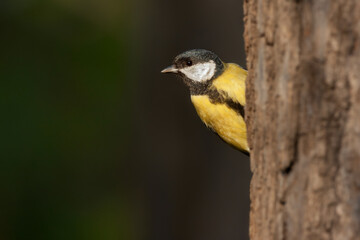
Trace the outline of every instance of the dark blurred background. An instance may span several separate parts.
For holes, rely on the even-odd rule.
[[[236,62],[245,67],[243,32],[242,0],[200,0],[196,1],[140,0],[131,1],[113,0],[98,1],[72,0],[2,0],[0,4],[0,100],[1,107],[0,126],[1,133],[0,152],[0,240],[20,239],[155,240],[181,239],[214,240],[248,239],[249,183],[251,177],[248,158],[224,143],[200,122],[190,101],[188,91],[178,78],[160,74],[160,70],[169,65],[175,55],[189,49],[203,48],[215,51],[225,62]]]

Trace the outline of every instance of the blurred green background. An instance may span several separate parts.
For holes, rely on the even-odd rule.
[[[249,161],[245,156],[225,144],[203,126],[190,102],[188,91],[181,81],[172,76],[160,74],[160,70],[169,65],[175,55],[189,49],[202,48],[213,50],[226,62],[236,62],[245,67],[244,43],[242,38],[243,28],[242,1],[230,0],[219,1],[211,0],[190,1],[142,0],[129,1],[117,0],[91,1],[77,0],[6,0],[0,2],[1,55],[0,60],[0,102],[1,106],[0,179],[0,240],[25,239],[163,240],[174,239],[248,239],[249,184],[250,178]]]

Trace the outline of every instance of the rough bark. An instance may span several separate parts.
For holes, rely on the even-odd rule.
[[[245,39],[249,74],[247,82],[247,120],[251,153],[251,166],[253,173],[251,188],[250,240],[267,240],[278,239],[335,240],[360,239],[360,0],[338,0],[334,1],[318,0],[308,1],[294,0],[246,0],[244,4],[245,20]]]

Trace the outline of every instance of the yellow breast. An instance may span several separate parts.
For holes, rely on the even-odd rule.
[[[225,104],[216,104],[212,103],[207,95],[192,95],[191,99],[199,116],[204,123],[210,128],[216,132],[224,141],[240,150],[244,151],[249,152],[249,148],[247,142],[246,130],[246,126],[243,118],[237,113],[232,109]]]
[[[225,67],[224,72],[213,81],[212,86],[214,88],[220,92],[226,93],[228,97],[244,106],[245,106],[246,102],[245,93],[245,82],[247,75],[247,71],[236,64],[230,63],[224,63]]]
[[[204,123],[218,134],[224,141],[242,151],[250,152],[249,151],[247,140],[246,124],[242,116],[237,112],[225,103],[216,103],[210,100],[209,95],[192,95],[191,98],[193,104],[199,116]],[[239,103],[243,106],[245,106],[245,82],[247,74],[247,71],[235,64],[230,63],[225,65],[225,71],[213,81],[211,88],[217,90],[225,99],[229,98],[234,102]]]

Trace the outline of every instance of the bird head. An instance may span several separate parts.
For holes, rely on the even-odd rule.
[[[174,60],[172,65],[166,68],[161,71],[163,73],[173,73],[178,75],[184,80],[185,84],[189,86],[191,90],[195,88],[204,87],[208,86],[211,81],[221,74],[224,70],[224,64],[217,55],[210,51],[202,49],[195,49],[187,51],[176,56]]]

